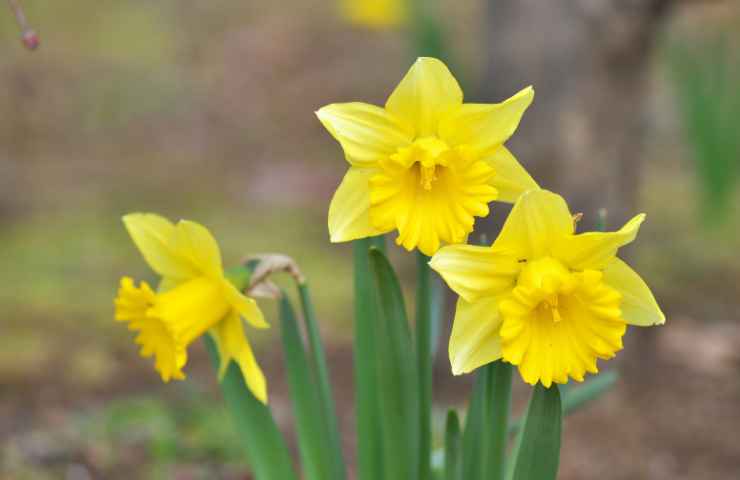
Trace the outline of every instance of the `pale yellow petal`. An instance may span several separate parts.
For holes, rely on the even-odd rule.
[[[414,126],[416,137],[437,136],[440,118],[462,104],[463,93],[458,83],[444,63],[436,58],[421,57],[416,61],[391,95],[386,103],[386,109],[395,116]]]
[[[648,286],[635,271],[619,258],[613,258],[604,270],[604,281],[622,295],[620,306],[624,320],[630,325],[643,326],[661,325],[665,323],[665,317]]]
[[[634,240],[641,224],[645,218],[645,214],[639,214],[626,223],[621,229],[615,232],[591,232],[574,235],[563,236],[554,243],[554,255],[574,270],[593,269],[601,269],[616,257],[618,249]]]
[[[352,103],[332,104],[319,109],[316,113],[319,119],[332,136],[339,142],[349,163],[358,167],[375,167],[378,161],[388,157],[400,148],[410,144],[413,132],[399,120],[382,108],[373,105],[357,102]]]
[[[255,397],[263,403],[267,404],[267,387],[265,377],[255,358],[252,350],[245,335],[241,320],[238,315],[230,315],[209,331],[216,344],[220,356],[219,378],[223,378],[227,370],[229,362],[232,360],[240,367],[245,383]]]
[[[494,149],[483,158],[493,168],[495,173],[491,181],[491,185],[497,189],[499,195],[497,200],[502,202],[513,203],[526,191],[540,188],[534,180],[508,149],[502,145]]]
[[[534,95],[533,87],[527,87],[502,103],[494,104],[465,104],[442,120],[439,127],[439,134],[442,139],[452,146],[465,145],[472,147],[477,151],[481,153],[502,144],[510,138],[516,130],[524,112],[532,102]]]
[[[517,276],[521,270],[516,258],[494,252],[490,247],[467,245],[451,245],[440,248],[430,261],[430,267],[440,274],[449,287],[468,302],[473,302],[482,297],[498,295],[509,292],[515,285]]]
[[[187,280],[199,273],[188,260],[179,253],[176,244],[176,228],[170,221],[158,215],[149,213],[134,213],[123,216],[124,224],[132,239],[146,261],[155,272],[164,277],[180,280]]]
[[[370,196],[369,179],[378,172],[373,169],[363,169],[355,167],[351,167],[345,176],[330,203],[328,219],[328,225],[330,236],[332,242],[343,242],[387,233],[377,229],[371,224],[369,212],[370,206]]]
[[[501,340],[498,333],[501,325],[501,321],[497,307],[496,297],[486,297],[472,303],[468,303],[463,299],[458,300],[449,346],[449,353],[453,374],[458,375],[470,372],[479,367],[499,359],[502,355]]]
[[[232,284],[224,278],[223,283],[224,291],[229,302],[234,309],[254,328],[263,329],[269,328],[269,324],[267,323],[261,310],[255,300],[243,294]]]
[[[530,190],[519,197],[505,223],[500,234],[494,243],[493,249],[498,252],[514,256],[519,260],[534,259],[551,254],[552,243],[555,239],[573,233],[573,221],[566,202],[561,196],[545,190]]]
[[[203,226],[197,223],[187,220],[183,220],[177,223],[177,246],[183,257],[188,258],[193,265],[204,275],[214,278],[222,278],[223,270],[220,250],[216,241],[208,230]]]

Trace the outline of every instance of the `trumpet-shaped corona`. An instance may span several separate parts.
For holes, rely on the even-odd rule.
[[[473,229],[475,218],[488,215],[490,202],[494,200],[513,202],[522,192],[538,186],[502,144],[514,133],[524,112],[534,98],[531,86],[499,104],[465,104],[459,84],[442,62],[432,58],[419,58],[389,98],[384,108],[362,103],[331,104],[320,109],[317,114],[322,123],[342,147],[350,168],[331,202],[328,222],[331,241],[340,242],[397,231],[397,243],[408,250],[418,249],[426,255],[432,255],[443,244],[460,244]]]
[[[455,317],[449,351],[454,374],[461,374],[498,359],[517,365],[523,380],[533,385],[540,381],[547,388],[553,383],[566,383],[569,377],[582,382],[586,373],[598,373],[597,360],[613,358],[622,347],[622,339],[628,325],[647,326],[665,323],[665,318],[648,287],[632,269],[616,257],[618,248],[634,240],[644,215],[638,215],[617,232],[596,232],[575,234],[572,217],[562,197],[543,190],[534,190],[524,194],[516,203],[498,238],[491,247],[457,245],[441,248],[429,263],[460,296]]]
[[[239,292],[224,276],[218,246],[208,230],[195,222],[182,221],[175,225],[163,218],[152,214],[132,214],[124,217],[124,223],[137,246],[154,271],[162,276],[159,291],[155,292],[145,281],[137,287],[131,278],[122,278],[115,302],[115,319],[128,323],[128,328],[138,332],[135,342],[141,346],[140,353],[143,357],[154,357],[155,367],[164,381],[185,379],[183,368],[187,361],[187,348],[196,339],[207,332],[211,334],[219,350],[221,362],[219,372],[222,377],[231,359],[240,366],[246,383],[257,399],[267,401],[266,383],[262,372],[257,364],[243,331],[240,315],[257,328],[268,327],[255,301]]]

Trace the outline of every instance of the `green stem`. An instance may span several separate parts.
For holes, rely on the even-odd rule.
[[[257,480],[297,480],[291,458],[283,438],[275,423],[269,408],[256,399],[244,382],[243,376],[239,368],[234,362],[230,362],[225,375],[221,381],[220,385],[226,404],[232,415],[237,433],[245,449],[248,461]],[[204,342],[215,369],[218,369],[220,359],[215,343],[209,335],[204,335]]]
[[[431,460],[431,415],[432,393],[432,318],[431,311],[432,303],[431,270],[428,264],[429,258],[421,253],[417,253],[417,279],[416,302],[416,341],[417,363],[419,398],[419,457],[420,461],[419,474],[419,480],[429,480],[431,476],[430,464]]]
[[[488,413],[487,417],[489,428],[487,445],[488,451],[482,460],[487,462],[486,474],[484,478],[488,480],[504,480],[505,470],[505,457],[508,435],[508,424],[510,413],[512,377],[512,365],[499,360],[485,367],[489,372],[490,377],[487,403]]]
[[[330,450],[336,453],[330,456],[334,459],[333,465],[334,479],[346,479],[346,467],[344,461],[337,419],[336,408],[331,388],[330,378],[323,346],[319,332],[316,317],[306,281],[297,283],[299,293],[314,367],[319,385],[320,400],[329,437]]]

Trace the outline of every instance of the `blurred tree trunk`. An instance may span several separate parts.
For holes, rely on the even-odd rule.
[[[519,159],[543,187],[564,194],[574,212],[584,212],[583,228],[593,229],[599,207],[608,209],[608,228],[617,228],[635,212],[641,172],[643,138],[646,132],[647,76],[651,50],[662,20],[673,2],[669,0],[569,0],[546,2],[539,0],[488,0],[488,54],[482,98],[503,99],[530,83],[536,90],[535,102],[525,115],[520,129],[509,144]],[[635,329],[629,338],[635,360],[647,360],[656,350],[655,329]]]
[[[666,0],[568,0],[553,2],[534,0],[489,0],[488,5],[488,59],[483,92],[485,98],[503,99],[526,85],[533,84],[536,91],[535,101],[525,117],[521,129],[510,142],[512,149],[543,186],[564,194],[574,210],[586,213],[584,220],[593,226],[598,208],[608,207],[611,225],[624,221],[634,210],[640,171],[642,141],[645,131],[646,76],[652,44],[670,1]]]

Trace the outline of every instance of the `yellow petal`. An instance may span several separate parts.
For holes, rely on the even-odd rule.
[[[157,295],[155,302],[147,314],[160,320],[167,328],[171,337],[186,346],[219,322],[233,310],[225,294],[220,281],[201,276],[180,284],[177,287]]]
[[[619,258],[613,258],[606,267],[604,271],[604,281],[622,295],[620,306],[624,320],[630,325],[641,326],[661,325],[665,323],[665,317],[648,286],[635,271]]]
[[[155,272],[162,276],[183,281],[199,274],[188,259],[183,257],[177,249],[176,230],[175,226],[166,219],[158,215],[149,213],[134,213],[123,216],[124,224],[132,239],[146,261]]]
[[[468,302],[473,302],[482,297],[498,295],[509,292],[515,285],[520,268],[516,258],[503,255],[495,252],[489,247],[466,245],[452,245],[441,248],[431,259],[430,266],[441,275],[449,287]]]
[[[182,369],[187,361],[186,345],[171,336],[171,329],[158,318],[148,314],[157,299],[156,295],[146,282],[141,282],[138,288],[131,278],[125,277],[121,280],[119,291],[115,301],[115,320],[127,322],[129,329],[138,332],[135,342],[140,345],[140,356],[145,357],[155,356],[155,368],[165,383],[173,379],[182,380],[186,377]]]
[[[351,167],[345,176],[330,203],[328,219],[328,225],[330,236],[332,242],[343,242],[387,233],[377,229],[371,224],[369,212],[370,206],[370,196],[369,179],[378,172],[373,169],[363,169],[355,167]]]
[[[217,243],[209,231],[203,226],[197,223],[187,220],[183,220],[177,223],[177,246],[182,256],[186,258],[204,275],[213,278],[220,278],[223,274],[223,270],[220,250]]]
[[[435,58],[421,57],[413,65],[386,102],[386,108],[390,113],[415,127],[415,136],[420,137],[437,135],[439,121],[445,114],[462,105],[463,93],[458,83],[444,63]]]
[[[412,131],[384,109],[373,105],[357,102],[351,103],[333,104],[323,107],[315,113],[319,119],[332,136],[339,142],[349,163],[358,167],[375,167],[378,161],[388,157],[402,147],[409,145],[412,139]]]
[[[229,302],[236,311],[254,328],[263,329],[269,328],[269,324],[267,323],[261,310],[255,300],[242,294],[236,287],[227,280],[223,279],[223,284],[225,293]]]
[[[226,373],[229,363],[232,359],[240,368],[246,384],[254,396],[263,403],[267,404],[267,389],[265,377],[255,358],[244,332],[243,326],[239,315],[230,315],[210,330],[211,335],[215,342],[218,350],[220,359],[219,374],[221,380]]]
[[[591,232],[574,235],[562,236],[554,245],[554,255],[573,269],[578,270],[589,269],[601,269],[615,258],[618,249],[634,240],[641,224],[645,218],[645,214],[639,214],[626,223],[618,232]]]
[[[463,299],[458,299],[449,347],[449,353],[453,374],[458,375],[469,372],[481,366],[501,358],[501,340],[498,333],[501,323],[495,297],[486,297],[470,304]]]
[[[493,246],[495,251],[514,256],[518,259],[533,259],[550,254],[552,243],[555,239],[573,233],[573,221],[565,201],[561,196],[545,190],[530,190],[519,197],[514,206]]]
[[[464,104],[440,122],[439,131],[440,137],[452,146],[467,145],[474,148],[479,152],[483,152],[502,144],[512,136],[519,124],[524,112],[532,102],[534,95],[533,87],[527,87],[502,103],[494,104]]]
[[[513,203],[526,191],[540,188],[533,179],[507,148],[502,145],[496,148],[485,156],[484,159],[494,170],[495,174],[491,181],[491,185],[497,189],[499,195],[497,200],[502,202]]]

